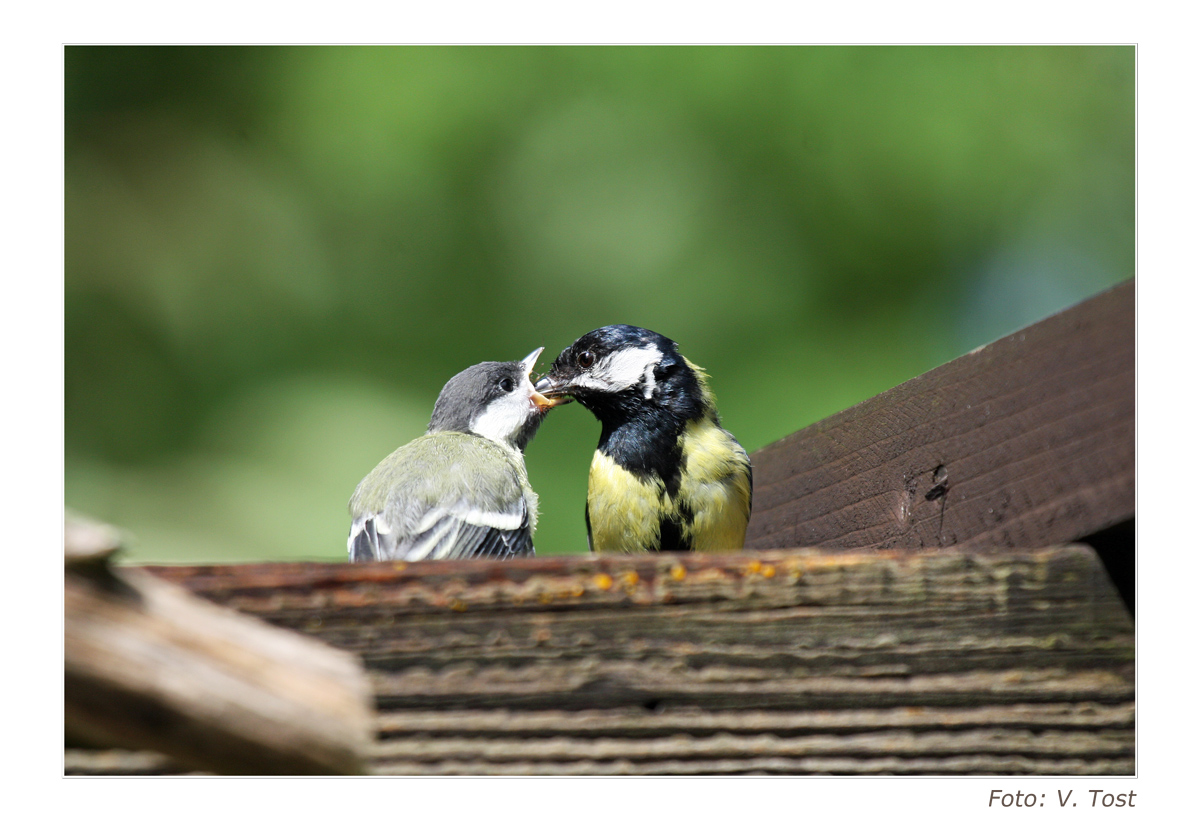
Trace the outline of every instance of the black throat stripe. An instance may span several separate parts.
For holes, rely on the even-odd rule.
[[[680,435],[683,425],[668,419],[662,426],[640,419],[612,429],[604,428],[598,447],[599,451],[610,457],[619,466],[641,480],[648,482],[658,479],[662,481],[669,497],[674,498],[678,492],[686,460],[683,455]]]

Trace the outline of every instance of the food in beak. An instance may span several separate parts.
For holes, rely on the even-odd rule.
[[[535,406],[544,411],[570,400],[569,398],[547,397],[536,391],[530,397]]]
[[[547,377],[544,377],[538,381],[534,387],[535,392],[533,401],[540,407],[552,407],[572,402],[572,397],[564,394],[557,394],[554,389],[554,382]]]

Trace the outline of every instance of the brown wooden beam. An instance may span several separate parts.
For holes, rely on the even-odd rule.
[[[171,768],[229,774],[351,774],[363,772],[369,744],[371,715],[369,680],[358,658],[317,641],[206,601],[143,570],[111,567],[108,560],[120,545],[118,531],[69,516],[65,529],[64,622],[64,728],[69,742],[160,752],[152,756],[100,754],[112,771],[137,770],[131,760],[162,769],[162,754],[172,759]]]
[[[1091,548],[1068,546],[1016,554],[828,554],[799,550],[712,555],[578,556],[491,561],[430,561],[405,564],[278,564],[151,568],[153,572],[211,600],[298,630],[360,655],[369,670],[378,710],[370,771],[382,774],[729,774],[743,773],[950,774],[1133,774],[1133,626]],[[75,754],[72,772],[131,766],[137,761],[97,761]]]
[[[1132,280],[799,431],[754,453],[754,509],[746,540],[748,549],[816,547],[824,551],[1027,550],[1082,538],[1134,516],[1134,285]]]

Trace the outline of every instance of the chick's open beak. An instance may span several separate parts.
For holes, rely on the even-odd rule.
[[[544,347],[539,347],[522,359],[521,363],[525,370],[525,374],[527,378],[531,375],[533,369],[540,354],[544,349]]]
[[[535,387],[530,397],[533,404],[541,410],[545,411],[553,407],[570,401],[570,397],[548,397],[544,395]],[[521,361],[525,371],[526,378],[529,379],[538,357],[545,347],[540,347],[532,352]],[[548,380],[544,378],[537,383],[540,385]]]

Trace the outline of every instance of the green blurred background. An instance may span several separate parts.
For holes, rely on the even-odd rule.
[[[1134,275],[1134,48],[1126,47],[67,47],[66,52],[65,499],[68,506],[132,530],[131,562],[346,560],[347,501],[357,481],[391,450],[422,433],[438,391],[450,376],[477,361],[518,358],[544,344],[542,368],[579,334],[609,323],[641,324],[674,338],[688,357],[709,369],[725,423],[750,451]],[[599,424],[577,404],[554,411],[526,454],[531,479],[542,500],[538,554],[586,552],[582,504]]]

